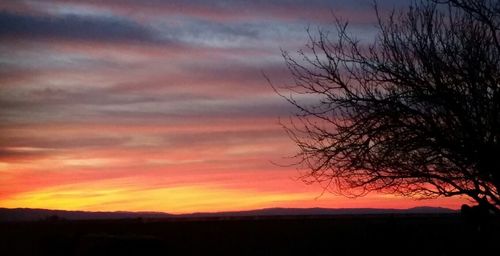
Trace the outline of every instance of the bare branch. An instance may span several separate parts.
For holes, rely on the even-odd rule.
[[[297,114],[286,131],[299,148],[296,161],[305,172],[302,178],[305,182],[320,183],[330,191],[348,196],[362,196],[373,190],[420,198],[446,197],[464,195],[482,203],[487,202],[491,210],[500,212],[500,89],[499,1],[476,0],[472,1],[451,0],[419,2],[403,12],[393,12],[386,18],[381,17],[376,7],[379,33],[373,45],[358,41],[348,33],[348,24],[337,19],[336,40],[331,40],[328,32],[319,30],[316,35],[307,30],[310,42],[307,46],[307,54],[299,50],[300,60],[283,51],[283,57],[296,83],[280,89],[273,86],[276,92],[297,108]],[[299,95],[312,97],[315,101],[305,103],[294,98]],[[283,90],[287,90],[289,95],[284,95]]]

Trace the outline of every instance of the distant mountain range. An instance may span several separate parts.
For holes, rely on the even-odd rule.
[[[204,217],[214,217],[247,216],[272,216],[315,215],[359,215],[382,214],[422,214],[455,213],[458,211],[452,209],[437,207],[414,207],[416,208],[402,209],[391,209],[369,208],[269,208],[244,211],[221,212],[209,213],[199,213],[185,214],[181,216]]]
[[[407,209],[388,209],[366,208],[340,208],[336,209],[324,208],[271,208],[243,211],[217,212],[211,213],[202,212],[198,213],[182,214],[171,214],[159,212],[127,212],[123,211],[113,212],[98,212],[76,211],[53,210],[43,209],[17,208],[13,209],[5,208],[0,208],[0,221],[21,221],[54,220],[62,219],[71,220],[83,220],[126,219],[143,218],[147,219],[172,218],[193,218],[250,217],[293,216],[317,216],[340,215],[364,215],[387,214],[448,214],[455,213],[458,211],[440,207],[416,207]]]

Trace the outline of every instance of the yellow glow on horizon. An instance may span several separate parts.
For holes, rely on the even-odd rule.
[[[222,211],[256,209],[266,207],[271,203],[290,202],[310,199],[312,195],[305,193],[289,193],[265,192],[231,189],[198,185],[152,188],[140,187],[112,188],[113,186],[102,186],[97,187],[93,184],[78,184],[73,186],[56,187],[23,193],[7,199],[0,202],[0,207],[14,208],[20,206],[28,208],[39,208],[69,210],[106,211],[159,211],[171,213],[186,213],[204,211]]]
[[[0,162],[0,171],[8,171],[10,166],[11,166],[11,164],[4,162]]]

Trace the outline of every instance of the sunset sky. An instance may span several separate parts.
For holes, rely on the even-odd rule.
[[[162,211],[174,213],[237,210],[273,207],[352,207],[405,208],[424,205],[456,208],[465,201],[456,198],[420,201],[381,194],[371,194],[364,198],[351,199],[326,193],[321,196],[322,188],[317,185],[307,185],[298,180],[300,173],[293,167],[282,167],[275,164],[286,164],[297,149],[279,124],[279,120],[287,118],[296,111],[274,92],[263,76],[263,71],[276,85],[292,83],[279,49],[293,52],[302,48],[307,42],[306,28],[332,28],[333,13],[350,21],[351,30],[360,40],[371,41],[376,33],[371,0],[253,1],[112,0],[106,1],[21,0],[0,1],[0,207],[14,208],[19,207],[103,211]],[[404,1],[381,1],[381,11],[405,5]]]

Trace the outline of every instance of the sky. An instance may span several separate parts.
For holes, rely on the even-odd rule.
[[[306,29],[333,29],[333,15],[349,20],[352,33],[361,40],[370,41],[376,35],[374,11],[369,0],[226,1],[218,0],[208,1],[112,0],[106,1],[21,0],[0,2],[0,207],[15,208],[19,207],[101,211],[161,211],[175,213],[227,211],[274,207],[342,207],[406,208],[425,205],[458,208],[465,200],[453,198],[430,200],[418,200],[374,193],[362,198],[352,199],[327,193],[317,184],[307,185],[300,180],[301,172],[292,166],[284,167],[298,149],[287,136],[280,124],[280,120],[289,118],[296,110],[274,92],[262,74],[264,73],[277,85],[291,84],[292,80],[281,55],[281,50],[295,52],[308,43]],[[405,5],[404,1],[379,1],[382,12]]]

